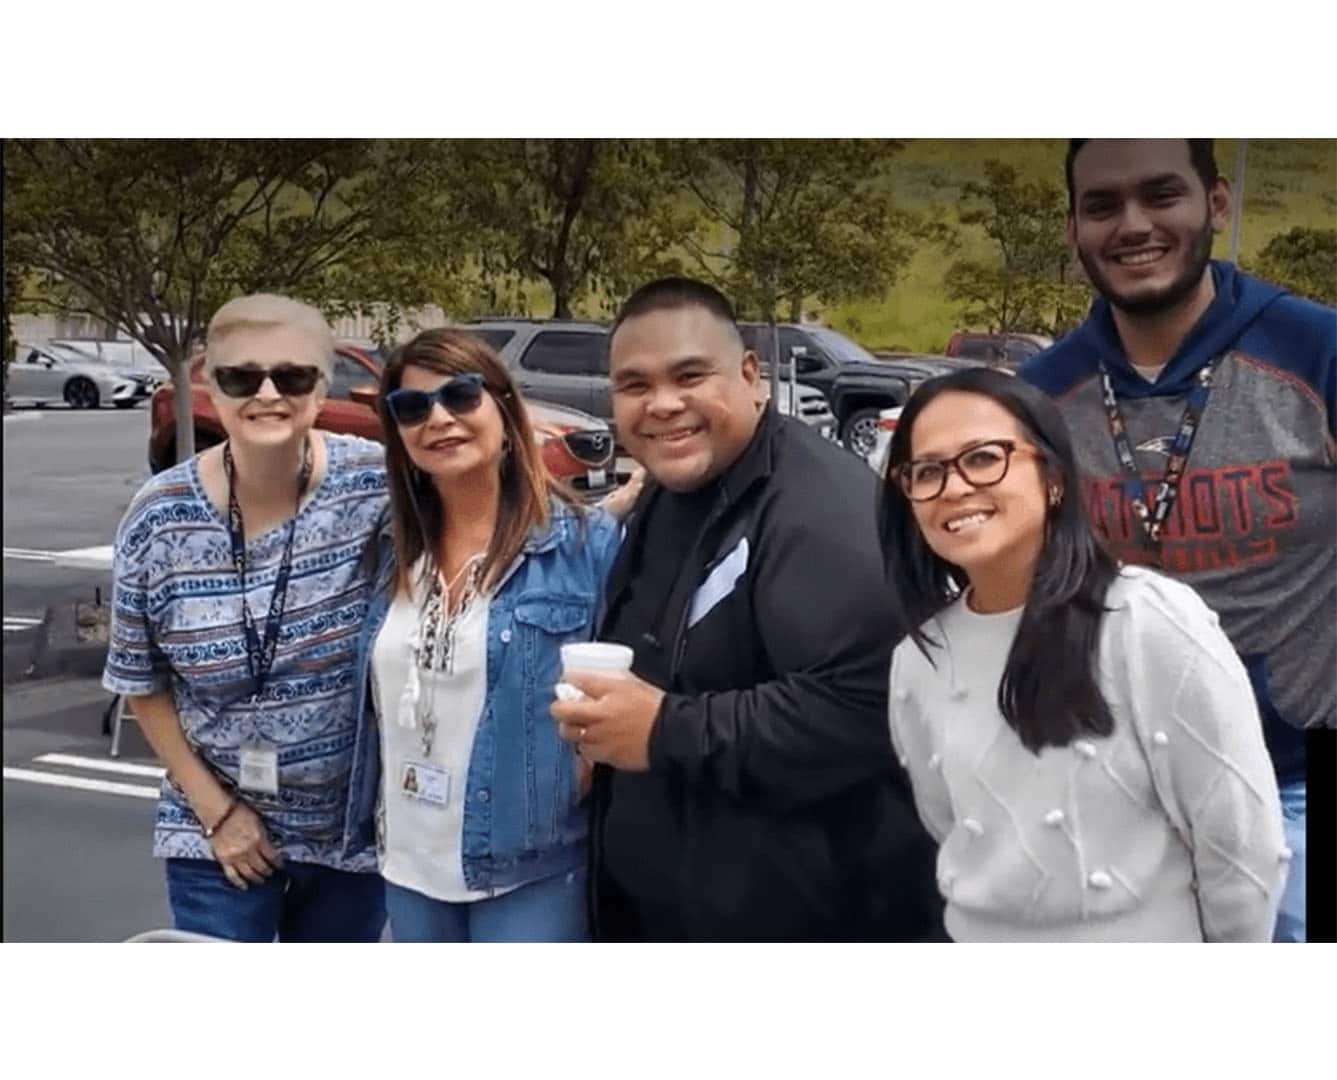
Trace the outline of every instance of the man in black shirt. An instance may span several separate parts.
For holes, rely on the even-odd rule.
[[[633,647],[632,676],[570,675],[588,700],[553,706],[562,734],[594,763],[591,905],[595,938],[609,940],[909,940],[941,936],[941,904],[933,881],[934,847],[917,819],[907,781],[891,754],[887,713],[888,665],[894,637],[875,522],[876,478],[859,460],[761,403],[757,356],[744,349],[729,303],[711,287],[684,278],[645,285],[625,303],[610,333],[610,372],[619,438],[651,477],[627,522],[627,538],[609,581],[601,638]]]

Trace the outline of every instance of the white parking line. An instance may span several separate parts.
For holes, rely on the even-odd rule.
[[[56,565],[68,569],[89,569],[111,571],[113,567],[114,553],[114,545],[99,545],[99,546],[50,552]]]
[[[82,548],[57,550],[31,549],[19,547],[3,547],[3,555],[5,559],[51,563],[67,569],[89,569],[110,571],[113,565],[114,553],[114,546],[109,544]]]
[[[98,771],[157,778],[161,779],[165,774],[165,769],[158,766],[143,765],[107,759],[57,753],[47,753],[34,758],[34,763],[38,764],[61,765]]]
[[[3,547],[3,555],[5,559],[46,562],[54,562],[56,552],[14,547]]]
[[[20,768],[3,767],[3,778],[7,781],[11,780],[111,794],[151,799],[159,798],[158,788],[44,772]]]
[[[33,628],[41,625],[43,618],[38,616],[3,615],[3,629],[5,633]]]
[[[38,419],[41,414],[36,411],[17,411],[4,414],[3,419],[4,422],[32,420]]]

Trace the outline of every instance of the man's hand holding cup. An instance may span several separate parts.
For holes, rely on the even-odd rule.
[[[562,646],[563,676],[555,691],[557,700],[550,709],[559,724],[559,736],[576,748],[583,759],[630,771],[648,771],[648,739],[665,693],[631,673],[632,649],[621,645],[596,642]]]

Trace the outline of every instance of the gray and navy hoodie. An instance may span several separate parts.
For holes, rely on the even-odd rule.
[[[1290,295],[1223,262],[1211,263],[1217,296],[1154,384],[1139,374],[1126,357],[1106,301],[1099,299],[1080,328],[1026,364],[1019,374],[1057,399],[1073,435],[1094,523],[1116,557],[1128,563],[1153,561],[1141,544],[1141,527],[1131,507],[1132,492],[1117,458],[1102,399],[1099,360],[1105,360],[1143,479],[1159,483],[1197,371],[1214,356],[1223,355],[1165,533],[1161,569],[1191,584],[1217,613],[1250,674],[1277,774],[1283,782],[1304,777],[1304,727],[1337,727],[1337,343],[1337,311]]]

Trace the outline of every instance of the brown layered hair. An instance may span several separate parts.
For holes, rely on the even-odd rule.
[[[425,555],[426,581],[438,570],[437,546],[445,528],[445,507],[430,477],[412,464],[399,429],[385,404],[386,395],[400,387],[405,367],[412,366],[449,376],[473,372],[483,375],[484,388],[497,404],[505,429],[497,526],[485,558],[480,581],[489,588],[519,554],[531,529],[548,523],[550,496],[568,500],[570,495],[552,480],[544,466],[528,413],[502,361],[482,339],[466,331],[441,328],[424,331],[394,352],[382,372],[377,407],[385,435],[387,474],[397,567],[397,591],[408,592],[410,569]]]

